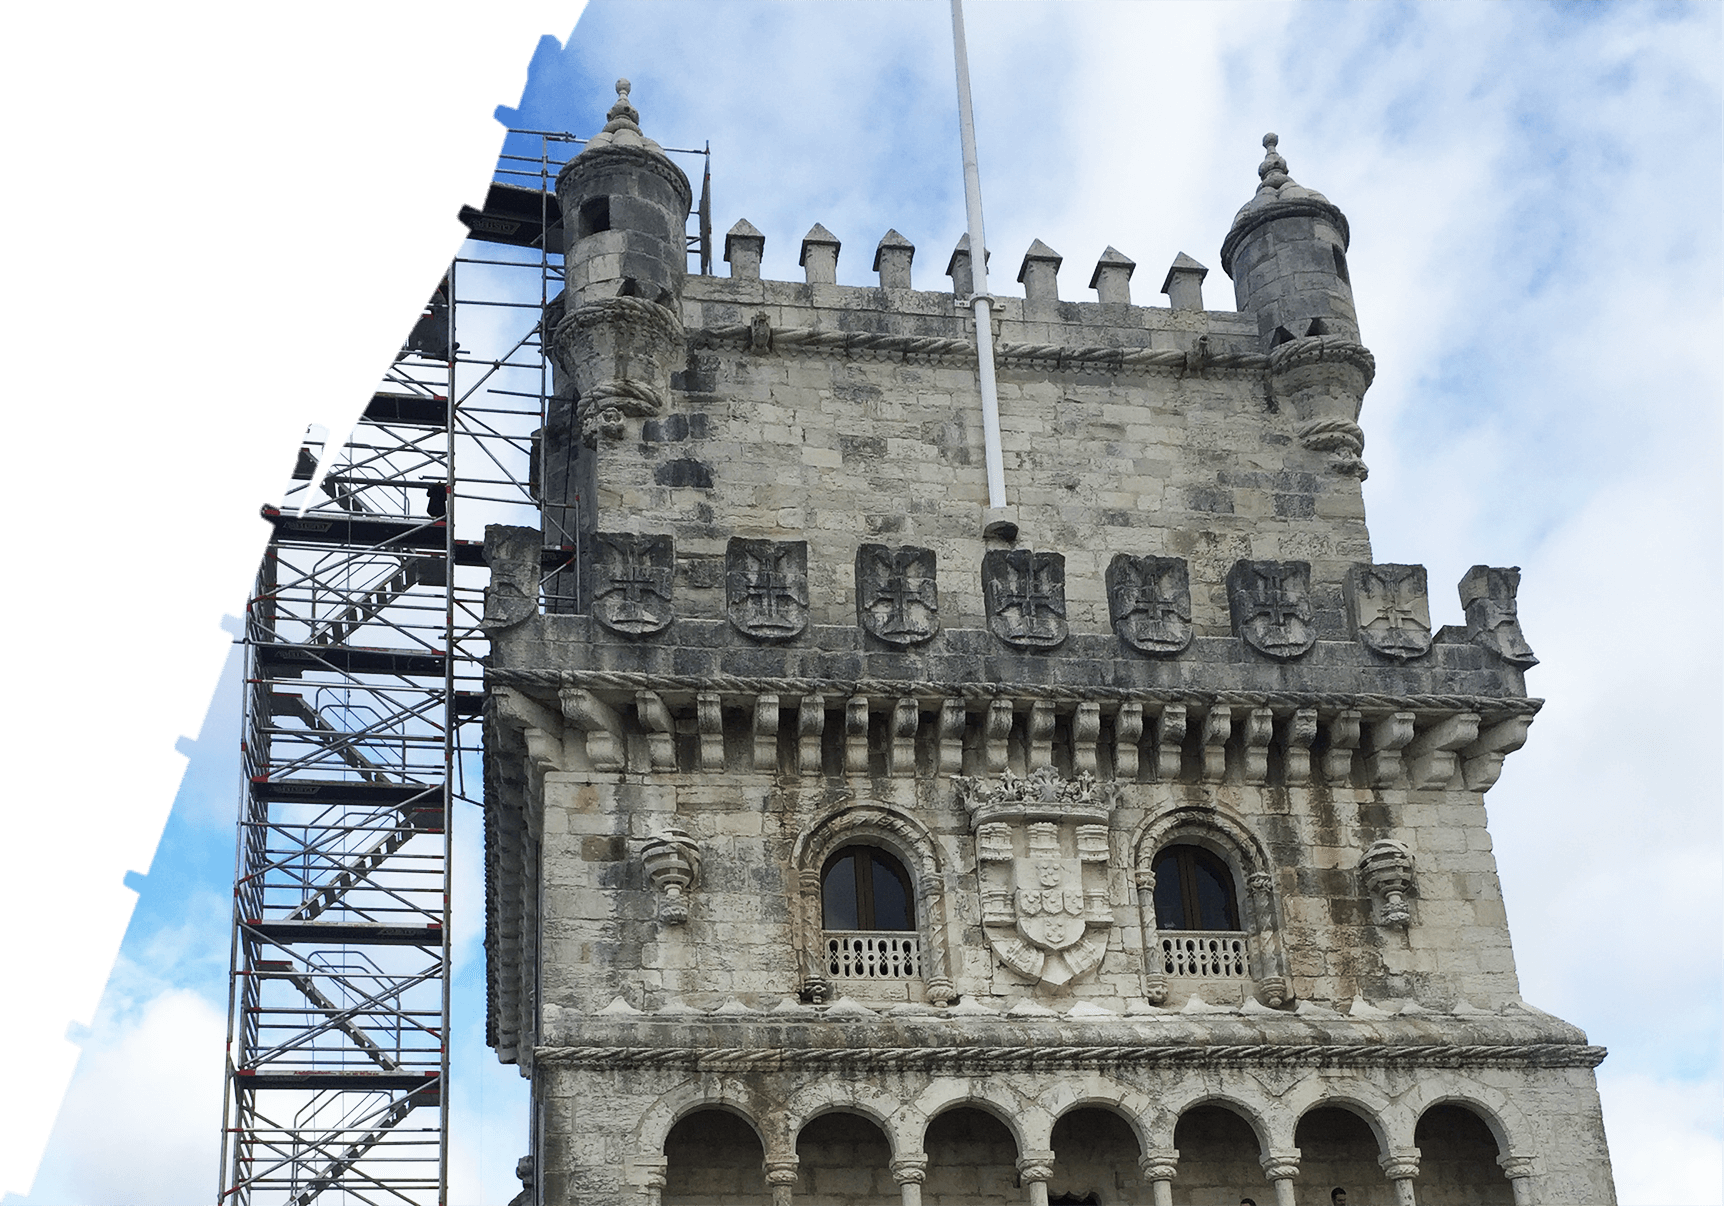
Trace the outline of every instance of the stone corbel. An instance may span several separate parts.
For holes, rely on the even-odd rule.
[[[825,702],[822,696],[802,696],[798,719],[798,767],[802,775],[820,775],[823,770],[823,753],[822,748],[825,719]]]
[[[647,742],[650,766],[655,771],[672,771],[676,769],[674,721],[662,699],[657,693],[643,690],[636,694],[636,710],[642,725],[647,730]]]
[[[1167,704],[1155,722],[1155,741],[1157,753],[1157,777],[1163,782],[1178,782],[1182,769],[1182,752],[1187,730],[1187,710],[1185,704]]]
[[[1029,756],[1027,769],[1031,771],[1053,765],[1052,742],[1055,716],[1053,702],[1045,699],[1039,699],[1030,703],[1028,733],[1029,741],[1028,748]]]
[[[593,769],[600,771],[622,771],[625,767],[625,749],[622,720],[616,710],[585,688],[565,688],[558,694],[564,716],[576,729],[585,733],[587,755]]]
[[[1312,708],[1303,708],[1296,711],[1288,720],[1282,740],[1284,782],[1289,786],[1305,785],[1310,782],[1311,748],[1316,736],[1318,725],[1317,711]]]
[[[1463,713],[1445,719],[1416,737],[1406,748],[1403,754],[1411,785],[1414,789],[1438,789],[1446,786],[1453,777],[1459,761],[1458,751],[1474,742],[1478,735],[1480,716],[1475,713]]]
[[[700,767],[702,771],[723,771],[725,767],[725,756],[721,698],[716,692],[700,692],[696,696]]]
[[[1370,723],[1365,764],[1366,781],[1373,787],[1392,787],[1400,781],[1403,768],[1402,750],[1413,740],[1416,715],[1411,712],[1394,712]]]
[[[1328,723],[1328,747],[1323,753],[1322,766],[1325,781],[1332,786],[1345,786],[1350,783],[1353,758],[1360,741],[1362,716],[1357,709],[1346,709],[1339,713]]]
[[[960,696],[943,700],[939,712],[937,739],[937,773],[942,776],[959,774],[962,770],[963,743],[967,724],[967,713],[964,701]]]
[[[991,701],[986,718],[984,730],[984,768],[988,775],[1000,775],[1007,765],[1009,739],[1013,721],[1014,708],[1011,700],[998,698]]]
[[[663,833],[648,839],[641,852],[640,858],[651,887],[660,898],[658,912],[659,920],[665,924],[680,925],[687,922],[689,914],[689,897],[699,883],[701,863],[698,844],[686,832],[671,827]]]
[[[1139,747],[1143,731],[1143,708],[1141,703],[1128,702],[1121,705],[1114,719],[1114,757],[1116,780],[1122,782],[1135,782],[1139,772]]]
[[[1268,781],[1268,750],[1274,731],[1274,719],[1272,711],[1268,707],[1253,708],[1248,714],[1240,732],[1244,783],[1252,785],[1263,785]]]
[[[907,696],[899,699],[894,706],[891,718],[890,744],[888,750],[888,774],[893,777],[913,777],[915,773],[915,745],[920,719],[919,705],[915,698]]]
[[[1367,892],[1378,901],[1378,924],[1392,928],[1404,929],[1411,923],[1411,912],[1406,902],[1407,895],[1413,890],[1413,855],[1403,843],[1390,839],[1381,839],[1368,848],[1360,862],[1361,880]]]
[[[1204,717],[1201,731],[1202,779],[1207,782],[1220,782],[1226,777],[1226,746],[1232,734],[1233,724],[1231,709],[1224,706],[1211,707]]]
[[[772,772],[778,770],[778,736],[780,720],[780,697],[775,694],[762,694],[757,697],[754,712],[753,737],[753,770]]]
[[[1073,719],[1072,734],[1072,755],[1074,772],[1096,774],[1098,757],[1097,745],[1100,734],[1100,705],[1094,702],[1084,702],[1079,704]]]
[[[854,696],[847,700],[845,714],[845,773],[853,775],[865,775],[869,773],[869,702],[866,696]]]
[[[1484,729],[1475,740],[1460,751],[1464,781],[1468,790],[1483,793],[1493,786],[1500,776],[1506,755],[1524,746],[1533,716],[1520,714]]]

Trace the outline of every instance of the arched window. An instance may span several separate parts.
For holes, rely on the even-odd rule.
[[[897,859],[878,847],[859,845],[842,848],[827,859],[822,872],[822,899],[823,929],[831,931],[910,931],[915,929],[914,898],[908,874]]]
[[[1156,923],[1159,929],[1178,931],[1239,931],[1238,904],[1231,873],[1224,862],[1210,851],[1192,845],[1175,845],[1164,848],[1154,862]]]

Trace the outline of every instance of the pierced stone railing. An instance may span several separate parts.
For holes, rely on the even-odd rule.
[[[1162,953],[1163,970],[1168,976],[1216,979],[1245,978],[1248,974],[1248,956],[1246,935],[1239,932],[1217,931],[1164,931],[1159,934]]]
[[[920,935],[911,931],[823,931],[827,974],[833,980],[894,980],[919,979],[922,975]]]

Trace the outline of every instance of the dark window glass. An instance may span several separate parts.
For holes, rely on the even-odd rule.
[[[1231,876],[1225,864],[1213,854],[1196,846],[1178,845],[1165,848],[1154,863],[1157,928],[1176,930],[1210,930],[1235,931],[1239,929],[1236,897]]]
[[[830,930],[864,930],[905,931],[915,929],[913,901],[908,875],[899,861],[881,849],[865,846],[843,848],[827,860],[823,873],[823,928]]]

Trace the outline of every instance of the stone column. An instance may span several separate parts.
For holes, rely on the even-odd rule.
[[[636,1161],[648,1165],[644,1180],[647,1206],[661,1206],[662,1193],[667,1183],[668,1161],[662,1157],[648,1161]]]
[[[1389,1154],[1380,1158],[1379,1163],[1386,1177],[1392,1183],[1396,1196],[1396,1206],[1417,1206],[1414,1182],[1419,1172],[1421,1153],[1417,1147],[1391,1149]]]
[[[1513,1195],[1514,1206],[1536,1206],[1532,1191],[1533,1159],[1529,1156],[1512,1153],[1498,1158],[1498,1163],[1506,1177],[1510,1179]]]
[[[1142,1178],[1150,1184],[1153,1206],[1172,1206],[1171,1184],[1177,1174],[1177,1163],[1180,1153],[1175,1149],[1165,1149],[1150,1152],[1139,1159],[1139,1166]]]
[[[1052,1178],[1053,1151],[1026,1151],[1017,1162],[1017,1168],[1021,1181],[1028,1190],[1028,1201],[1031,1206],[1048,1206],[1048,1182]]]
[[[921,1206],[921,1186],[925,1179],[928,1161],[924,1153],[898,1157],[891,1162],[890,1169],[894,1179],[900,1187],[902,1206]]]
[[[765,1161],[766,1179],[771,1190],[773,1206],[792,1206],[794,1185],[797,1179],[799,1158],[794,1156],[770,1158]]]
[[[1295,1149],[1290,1151],[1270,1153],[1261,1157],[1260,1162],[1276,1196],[1276,1206],[1297,1206],[1294,1190],[1294,1182],[1299,1172],[1300,1152]]]

